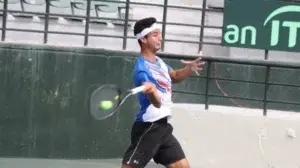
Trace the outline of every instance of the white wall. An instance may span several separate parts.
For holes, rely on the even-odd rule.
[[[264,51],[260,50],[228,47],[223,47],[219,45],[209,45],[205,44],[203,47],[204,54],[211,56],[218,56],[235,57],[251,59],[264,59]],[[179,23],[196,24],[200,25],[201,21],[201,10],[184,10],[172,8],[168,8],[167,17],[167,22]],[[179,40],[199,41],[200,28],[182,26],[168,25],[166,28],[166,39]],[[44,19],[36,16],[34,19],[28,18],[13,17],[11,12],[8,18],[7,28],[23,28],[35,30],[44,30]],[[50,22],[49,31],[59,31],[84,33],[85,23],[68,20],[53,17]],[[90,33],[96,34],[113,35],[118,35],[122,36],[124,27],[120,21],[109,21],[103,22],[103,24],[90,23]],[[153,16],[162,22],[163,12],[162,7],[148,6],[146,11],[146,6],[140,5],[130,5],[130,19],[136,20],[146,17]],[[49,34],[48,43],[53,45],[70,46],[83,46],[84,37],[80,36],[56,34]],[[7,33],[6,40],[10,42],[35,43],[43,43],[43,33],[29,33],[9,31]],[[121,50],[123,42],[121,38],[93,37],[89,37],[89,47],[103,48]],[[198,44],[174,42],[166,42],[165,47],[165,52],[169,53],[184,54],[198,54]],[[64,7],[51,7],[49,12],[59,14],[72,14],[71,8],[67,7],[70,2],[77,2],[82,3],[82,9],[86,4],[84,0],[61,0],[54,2]],[[271,51],[268,59],[284,61],[299,61],[300,54],[298,53]],[[204,33],[204,42],[221,43],[222,30],[218,29],[205,28]],[[205,19],[205,25],[216,26],[222,26],[223,20],[223,14],[218,12],[207,12]],[[24,10],[34,12],[45,12],[45,7],[44,0],[25,0],[29,3],[42,5],[32,5],[24,4]],[[202,0],[169,0],[169,5],[200,7],[202,6]],[[101,21],[101,17],[118,18],[119,14],[114,5],[110,12],[99,12],[100,18],[95,20]],[[139,51],[139,45],[135,39],[128,39],[127,50]],[[224,0],[207,0],[207,6],[215,6],[220,7],[224,6]],[[20,3],[10,3],[7,9],[16,10],[21,10]],[[131,2],[142,2],[163,4],[164,0],[156,0],[152,1],[140,0],[135,0]],[[83,10],[75,10],[74,14],[84,16],[87,12]],[[132,26],[128,31],[128,36],[133,36]],[[96,16],[95,10],[91,10],[91,16]],[[121,16],[124,17],[125,11],[124,8],[121,12]],[[96,3],[107,3],[105,2],[97,2],[93,1],[92,6]],[[0,4],[0,9],[4,8],[1,2]],[[17,12],[13,15],[19,15]],[[129,23],[133,25],[134,21]],[[108,10],[105,6],[103,9]],[[229,4],[230,0],[226,0]]]
[[[174,128],[174,133],[182,145],[190,162],[192,168],[266,168],[272,165],[276,168],[298,168],[300,165],[300,143],[299,139],[300,127],[300,113],[294,113],[270,111],[267,118],[262,116],[262,110],[254,109],[249,109],[233,108],[217,106],[210,106],[210,110],[204,110],[204,105],[188,105],[176,104],[173,110],[174,117],[171,121]],[[289,134],[293,135],[294,132],[295,137],[290,137]]]

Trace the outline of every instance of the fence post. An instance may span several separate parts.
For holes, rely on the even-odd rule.
[[[161,51],[164,51],[165,43],[165,36],[166,26],[167,14],[168,4],[168,0],[164,0],[163,14],[162,23],[162,39],[163,39],[161,47]]]
[[[268,82],[269,82],[270,66],[268,65],[266,69],[265,80],[264,96],[263,105],[263,115],[266,116],[267,114],[267,94],[269,86]]]
[[[46,8],[45,13],[46,11],[45,17],[44,32],[45,30],[44,35],[43,42],[45,45],[48,41],[48,35],[49,25],[49,21],[50,5],[50,0],[46,0]]]
[[[264,59],[267,60],[268,60],[269,52],[269,50],[265,50]]]
[[[207,70],[206,79],[206,83],[205,98],[205,109],[207,110],[209,105],[208,104],[208,99],[209,85],[209,80],[211,72],[211,61],[208,61]]]
[[[129,15],[130,1],[128,0],[126,0],[125,16],[124,30],[123,35],[123,44],[122,46],[123,50],[126,50],[127,46],[127,42],[128,30],[128,23]]]
[[[90,11],[91,7],[90,8],[91,4],[91,0],[87,0],[86,19],[85,31],[84,42],[84,46],[87,46],[88,44],[89,30],[90,15]]]
[[[1,40],[4,41],[5,41],[6,35],[6,30],[7,16],[8,1],[9,0],[4,0],[3,9],[4,10],[3,13],[2,28],[2,35]]]
[[[199,45],[198,50],[198,54],[201,50],[202,52],[203,45],[204,29],[205,23],[206,7],[206,1],[208,0],[203,0],[202,7],[201,21],[200,32]]]

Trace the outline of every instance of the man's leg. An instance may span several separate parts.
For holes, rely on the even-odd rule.
[[[160,139],[161,139],[160,135],[162,134],[161,131],[156,123],[151,123],[135,122],[132,128],[131,135],[131,144],[127,150],[126,151],[123,158],[122,164],[122,168],[144,168],[153,157],[157,150],[160,144]]]
[[[166,132],[163,143],[158,150],[157,154],[154,157],[154,161],[157,163],[159,163],[167,167],[168,168],[190,168],[189,164],[186,158],[183,150],[177,139],[176,139],[172,133],[173,129],[171,125],[169,124],[168,123],[169,130],[168,128],[168,132]]]
[[[121,168],[136,168],[136,165],[134,165],[122,164]]]
[[[185,158],[183,159],[182,159],[173,163],[172,163],[168,165],[167,164],[167,168],[190,168],[190,166],[187,159]]]

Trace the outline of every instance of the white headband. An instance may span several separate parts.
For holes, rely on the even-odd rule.
[[[152,25],[152,26],[148,28],[143,29],[143,31],[137,34],[136,37],[138,39],[142,38],[143,37],[152,31],[156,29],[160,29],[160,27],[155,23],[153,24]]]

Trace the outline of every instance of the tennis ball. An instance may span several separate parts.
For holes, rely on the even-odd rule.
[[[113,107],[113,102],[111,101],[101,101],[99,105],[99,107],[105,110],[107,110]]]

